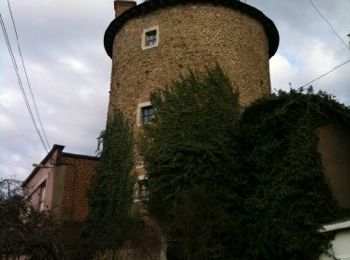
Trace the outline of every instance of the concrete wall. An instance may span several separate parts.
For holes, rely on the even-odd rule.
[[[324,168],[325,174],[328,179],[332,189],[333,195],[338,202],[341,207],[350,208],[350,134],[343,131],[343,130],[335,128],[334,126],[329,125],[318,129],[319,140],[318,149],[321,155],[322,163]]]

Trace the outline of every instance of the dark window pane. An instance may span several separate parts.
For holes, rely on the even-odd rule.
[[[151,30],[153,31],[146,32],[145,39],[146,46],[152,46],[156,44],[157,35],[157,31],[155,30]]]
[[[146,106],[148,107],[143,107],[142,110],[142,122],[143,124],[147,124],[151,122],[154,116],[154,111],[152,106]]]

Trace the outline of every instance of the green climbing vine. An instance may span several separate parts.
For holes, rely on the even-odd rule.
[[[321,160],[317,148],[318,140],[317,129],[322,126],[331,124],[346,130],[350,130],[350,109],[336,102],[331,96],[321,92],[314,94],[312,88],[305,90],[292,90],[288,93],[281,91],[277,94],[269,96],[259,100],[246,109],[240,121],[239,143],[241,159],[243,163],[242,173],[248,176],[251,190],[246,202],[246,208],[250,215],[249,223],[246,227],[250,250],[248,250],[248,258],[253,259],[318,259],[319,255],[328,247],[330,236],[317,232],[322,225],[340,218],[340,210],[337,206],[332,196],[329,184],[324,176]]]
[[[320,156],[317,151],[318,138],[317,129],[322,126],[331,124],[346,130],[350,130],[350,108],[338,103],[333,97],[322,92],[315,94],[311,87],[306,90],[292,90],[288,93],[281,91],[258,100],[240,113],[238,101],[238,95],[221,69],[217,66],[203,74],[190,73],[163,90],[157,91],[151,95],[151,101],[156,110],[153,124],[144,126],[144,136],[142,147],[146,169],[149,175],[149,207],[152,214],[156,216],[169,243],[167,252],[169,259],[316,259],[327,249],[331,236],[318,232],[321,225],[335,220],[341,217],[340,210],[332,196],[330,187],[324,175]]]
[[[234,91],[230,81],[218,66],[209,70],[203,75],[192,72],[167,88],[156,92],[151,95],[151,102],[156,110],[155,117],[152,124],[144,126],[145,136],[142,149],[145,164],[149,177],[149,205],[151,213],[157,217],[169,242],[168,247],[168,259],[201,259],[220,258],[232,259],[227,246],[233,247],[231,241],[233,236],[239,236],[240,229],[233,227],[238,226],[239,218],[230,219],[232,215],[241,208],[245,180],[245,176],[238,173],[237,151],[234,138],[239,117],[238,93]]]
[[[100,162],[95,176],[93,180],[88,199],[90,211],[83,230],[83,247],[80,253],[80,258],[92,258],[98,252],[109,250],[117,249],[122,246],[124,242],[132,237],[133,231],[136,221],[131,214],[131,208],[133,201],[133,190],[134,180],[131,171],[133,163],[132,135],[128,124],[124,119],[123,114],[117,110],[106,126],[106,130],[101,132],[99,139],[100,157]]]

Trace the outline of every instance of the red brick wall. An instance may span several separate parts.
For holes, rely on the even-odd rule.
[[[65,176],[64,193],[61,208],[61,217],[63,221],[70,221],[79,222],[83,220],[87,217],[88,213],[88,201],[87,194],[92,178],[96,171],[96,168],[98,164],[97,160],[82,158],[74,158],[67,156],[63,156],[63,162],[66,166],[65,172]]]
[[[137,5],[135,1],[124,1],[118,0],[114,2],[115,15],[116,17],[120,15],[127,10]]]

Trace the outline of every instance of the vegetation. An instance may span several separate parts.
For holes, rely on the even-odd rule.
[[[100,162],[89,193],[89,201],[90,213],[83,230],[83,242],[82,249],[79,253],[79,258],[92,258],[98,252],[114,249],[119,247],[132,236],[135,221],[131,215],[131,208],[133,200],[133,190],[134,180],[131,171],[133,163],[132,136],[131,131],[121,112],[116,110],[113,117],[108,123],[105,131],[102,132],[99,138],[99,144],[103,147],[100,151]]]
[[[241,172],[249,177],[249,185],[252,189],[246,200],[246,206],[249,218],[247,228],[247,240],[250,247],[247,253],[248,258],[253,259],[318,259],[319,255],[326,249],[331,238],[327,235],[317,232],[321,225],[335,220],[340,217],[339,210],[333,198],[327,181],[324,176],[320,156],[317,151],[318,138],[317,133],[318,127],[330,124],[343,129],[350,129],[350,109],[336,102],[331,96],[321,92],[314,94],[311,87],[307,90],[291,91],[287,93],[281,91],[276,95],[272,95],[259,100],[244,111],[240,120],[239,145],[242,164]]]
[[[238,173],[238,162],[234,136],[236,131],[239,116],[238,93],[232,91],[232,87],[229,81],[220,68],[216,67],[203,76],[191,72],[189,76],[181,79],[168,88],[151,94],[151,102],[154,106],[156,111],[153,123],[145,126],[145,137],[142,148],[145,164],[149,177],[149,204],[151,212],[157,217],[167,237],[171,242],[168,246],[168,259],[194,259],[223,258],[230,259],[230,254],[227,246],[232,246],[233,237],[238,237],[239,229],[233,227],[238,227],[239,218],[231,218],[232,214],[240,210],[244,189],[245,177]]]
[[[18,259],[24,256],[28,259],[65,259],[65,251],[63,246],[63,242],[61,234],[61,225],[49,210],[39,211],[32,206],[30,199],[23,196],[23,192],[19,181],[4,179],[0,181],[0,259]]]
[[[149,208],[159,221],[162,229],[169,242],[168,253],[169,259],[315,259],[327,248],[331,237],[317,231],[321,225],[339,218],[339,210],[333,198],[328,184],[324,176],[320,156],[317,152],[317,128],[330,123],[350,131],[350,110],[337,102],[330,96],[322,92],[314,94],[312,89],[278,93],[262,98],[247,108],[243,113],[239,113],[238,95],[220,68],[216,67],[201,75],[190,72],[189,76],[183,77],[164,90],[159,90],[151,95],[151,101],[155,108],[155,117],[152,124],[145,126],[142,147],[146,169],[149,175]]]

